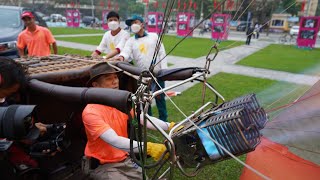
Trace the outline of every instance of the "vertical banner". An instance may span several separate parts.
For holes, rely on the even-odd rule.
[[[320,16],[314,16],[310,17],[301,17],[300,22],[299,31],[297,39],[297,45],[298,47],[309,48],[314,48],[317,39],[317,35],[319,31],[320,25]]]
[[[177,20],[176,18],[177,26],[177,36],[181,36],[181,37],[185,36],[191,31],[191,33],[187,36],[192,37],[193,35],[192,28],[194,27],[195,19],[194,13],[185,12],[181,12],[177,14]]]
[[[162,26],[164,14],[161,12],[148,12],[147,19],[148,20],[147,23],[147,28],[148,32],[152,32],[160,34],[161,30],[162,30]]]
[[[80,25],[80,13],[78,9],[67,9],[66,12],[67,26],[70,27],[79,27]]]
[[[76,8],[73,12],[73,27],[79,27],[80,25],[80,19],[81,19],[80,15],[80,11],[77,9]]]
[[[227,40],[228,38],[228,34],[229,32],[227,31],[229,27],[229,23],[231,16],[228,14],[213,14],[211,20],[212,18],[212,39]]]
[[[102,13],[102,27],[104,30],[108,30],[107,16],[109,12],[109,10],[103,10]]]

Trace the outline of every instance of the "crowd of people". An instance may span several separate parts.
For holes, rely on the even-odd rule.
[[[113,107],[96,104],[88,104],[83,111],[82,118],[87,138],[87,142],[84,153],[87,159],[93,159],[98,160],[98,167],[88,174],[88,178],[93,179],[142,179],[142,169],[129,157],[130,147],[130,142],[127,131],[129,117],[125,114]],[[144,19],[140,16],[134,16],[126,21],[126,25],[130,26],[134,34],[131,38],[129,33],[120,28],[120,18],[118,12],[110,11],[107,17],[108,26],[110,30],[105,33],[100,43],[92,54],[92,57],[97,57],[102,55],[102,53],[106,53],[105,60],[122,61],[131,62],[136,66],[143,69],[149,69],[150,64],[154,61],[153,56],[156,46],[158,35],[153,33],[149,33],[145,30]],[[51,54],[57,54],[58,50],[56,41],[50,31],[46,28],[39,26],[35,23],[35,18],[31,12],[24,12],[21,17],[26,27],[26,29],[19,34],[17,42],[18,51],[21,58],[49,56]],[[18,101],[11,102],[10,98],[12,94],[24,89],[27,83],[27,73],[23,67],[11,59],[6,58],[0,60],[0,106],[8,106]],[[119,80],[118,75],[122,73],[113,68],[106,62],[102,62],[90,68],[90,79],[87,83],[87,87],[119,89]],[[156,103],[159,113],[159,119],[151,116],[154,122],[164,130],[169,130],[176,124],[172,122],[169,124],[165,98],[165,94],[161,94],[156,97]],[[165,144],[147,142],[147,153],[157,161],[166,150]],[[165,50],[162,43],[159,52],[154,62],[159,62],[154,68],[155,71],[167,68],[167,62],[165,58]],[[150,90],[153,92],[165,87],[165,82],[158,79],[158,83],[152,82]],[[138,152],[138,142],[134,140],[133,145],[134,152]],[[37,123],[37,127],[42,130],[45,130],[45,125],[41,123]],[[147,122],[147,128],[155,130],[156,128]],[[151,107],[148,113],[152,115]]]

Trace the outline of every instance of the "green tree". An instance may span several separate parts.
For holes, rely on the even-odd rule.
[[[299,5],[295,4],[294,3],[297,1],[295,0],[282,0],[281,4],[283,9],[288,9],[285,11],[293,16],[294,15],[298,15],[298,11],[299,12],[301,7],[299,3]],[[287,7],[292,6],[289,8]],[[292,5],[293,3],[294,5]]]

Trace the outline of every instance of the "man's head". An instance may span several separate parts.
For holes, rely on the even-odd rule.
[[[122,72],[121,71],[117,71],[108,64],[108,63],[105,62],[94,65],[90,70],[90,80],[87,82],[87,86],[90,87],[110,88],[113,89],[119,89],[119,83],[118,74]]]
[[[108,27],[113,31],[118,30],[120,27],[120,19],[119,14],[113,11],[112,11],[108,13],[107,17]]]
[[[144,27],[144,21],[142,17],[137,15],[134,15],[132,18],[128,19],[125,21],[126,25],[131,26],[131,29],[133,33],[138,33],[142,31],[143,31]]]
[[[22,13],[21,18],[23,21],[26,27],[29,27],[36,24],[35,21],[34,16],[31,12],[27,11],[26,11]]]
[[[26,79],[27,70],[19,64],[17,63],[13,60],[9,58],[3,57],[0,56],[0,98],[4,98],[9,96],[16,92],[21,88],[23,88],[27,83],[27,77]]]

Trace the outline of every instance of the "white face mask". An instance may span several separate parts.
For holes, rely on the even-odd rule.
[[[134,33],[138,33],[140,31],[141,27],[139,24],[132,24],[131,27],[132,32]]]
[[[119,22],[115,21],[110,21],[112,22],[108,22],[108,26],[110,30],[114,30],[113,31],[118,29],[120,25],[119,26]]]

